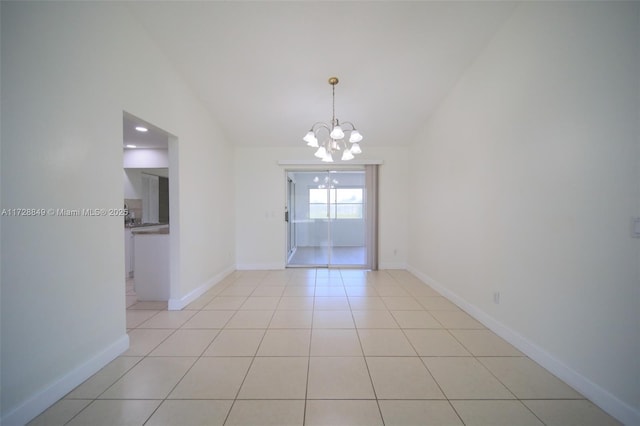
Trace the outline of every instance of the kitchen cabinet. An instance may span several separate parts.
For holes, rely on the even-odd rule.
[[[139,301],[168,301],[170,293],[170,261],[169,228],[167,226],[154,229],[141,228],[143,229],[134,231],[133,247],[135,264],[135,274],[134,287]]]

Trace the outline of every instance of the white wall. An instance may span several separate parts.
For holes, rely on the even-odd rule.
[[[439,108],[412,149],[409,254],[410,269],[439,288],[608,411],[629,424],[640,424],[640,281],[638,267],[640,240],[630,237],[630,217],[639,215],[639,167],[640,3],[522,3]],[[501,304],[491,302],[495,291],[501,292]]]
[[[169,167],[168,149],[123,149],[123,168],[165,168]]]
[[[313,152],[301,142],[302,148],[260,148],[238,147],[235,154],[236,164],[235,180],[236,184],[236,249],[237,265],[239,269],[269,268],[274,269],[284,268],[286,253],[286,230],[283,218],[286,193],[286,183],[285,170],[296,167],[279,165],[277,161],[287,161],[304,165],[314,160]],[[393,149],[366,146],[363,141],[362,145],[364,152],[358,159],[381,160],[385,162],[380,166],[379,191],[379,262],[380,268],[396,267],[401,268],[406,266],[406,244],[407,232],[406,225],[408,192],[407,187],[407,150],[403,148]],[[317,161],[317,165],[326,169],[326,164]],[[336,160],[335,165],[343,164]]]
[[[178,174],[170,181],[179,194],[177,212],[172,211],[172,238],[178,238],[180,250],[172,253],[172,297],[179,303],[210,285],[234,267],[234,209],[220,209],[221,200],[233,206],[233,152],[203,107],[121,4],[68,2],[2,2],[2,65],[1,208],[120,208],[124,197],[123,186],[122,113],[128,111],[179,137],[169,143],[174,152],[171,167]],[[23,424],[127,348],[125,319],[124,248],[122,241],[122,217],[46,217],[2,217],[2,272],[1,349],[2,425]]]

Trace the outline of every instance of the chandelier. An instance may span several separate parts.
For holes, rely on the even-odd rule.
[[[343,150],[341,160],[346,161],[354,158],[354,154],[362,153],[359,143],[363,138],[359,132],[351,122],[343,122],[342,126],[335,115],[335,86],[339,81],[337,77],[331,77],[328,81],[332,88],[332,119],[330,124],[319,122],[315,123],[303,139],[311,147],[317,149],[314,155],[319,158],[324,162],[333,162],[333,154]],[[325,131],[327,133],[320,144],[318,138],[319,134]],[[345,139],[345,132],[349,133],[348,140],[350,147]],[[343,128],[344,125],[351,128]]]

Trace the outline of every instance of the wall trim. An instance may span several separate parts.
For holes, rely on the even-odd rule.
[[[476,306],[468,302],[457,294],[411,265],[408,265],[407,270],[419,278],[459,307],[540,365],[572,387],[606,412],[626,425],[640,425],[640,411],[618,398],[607,390],[601,387],[556,358],[545,350],[491,316]]]
[[[35,393],[20,405],[1,419],[0,424],[7,426],[21,426],[26,424],[44,411],[120,355],[126,351],[129,347],[129,336],[125,333],[102,350],[97,354],[70,371],[62,377]]]
[[[235,267],[232,265],[227,267],[221,272],[212,277],[204,283],[180,298],[170,298],[168,302],[168,310],[172,311],[175,310],[181,310],[220,282],[229,275],[235,271]]]

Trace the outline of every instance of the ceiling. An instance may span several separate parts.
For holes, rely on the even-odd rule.
[[[395,1],[351,2],[304,1],[298,2],[227,2],[207,1],[141,2],[126,3],[134,16],[173,65],[209,109],[213,117],[230,141],[239,146],[304,146],[302,138],[314,122],[331,120],[331,87],[327,81],[330,76],[339,76],[340,82],[336,87],[336,115],[340,120],[353,122],[364,136],[361,146],[397,146],[411,143],[439,104],[517,6],[512,2],[399,2]]]
[[[126,145],[134,145],[138,149],[168,149],[168,134],[164,131],[141,119],[125,112],[123,115],[123,138],[125,149],[129,149]],[[135,129],[140,126],[144,127],[148,130],[145,132],[140,132]]]

